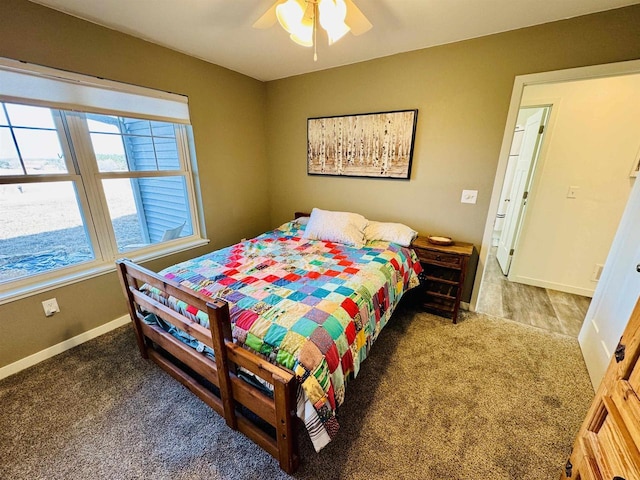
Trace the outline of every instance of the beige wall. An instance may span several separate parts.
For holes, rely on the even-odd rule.
[[[261,82],[214,65],[54,11],[23,0],[2,0],[2,13],[0,17],[0,56],[188,95],[197,154],[208,237],[213,240],[210,246],[150,263],[150,268],[159,268],[269,229],[267,170],[264,130],[265,112],[265,84]],[[0,306],[0,367],[126,314],[126,306],[115,274],[109,274],[86,281]],[[51,297],[57,297],[62,313],[45,319],[40,302]]]
[[[270,173],[271,210],[273,224],[286,220],[294,210],[308,210],[315,206],[356,211],[372,219],[402,221],[423,233],[447,235],[459,240],[472,242],[480,247],[515,76],[525,74],[640,58],[640,6],[627,8],[486,37],[392,56],[371,61],[267,83],[267,136]],[[311,117],[419,108],[411,181],[306,176],[306,118]],[[479,189],[477,205],[460,204],[462,189]]]
[[[551,115],[530,193],[521,238],[516,247],[509,278],[519,282],[592,297],[596,284],[591,277],[596,264],[604,264],[634,181],[629,175],[640,147],[640,75],[627,75],[618,77],[544,85],[525,86],[521,105],[553,104]],[[569,186],[577,186],[576,198],[566,198]]]

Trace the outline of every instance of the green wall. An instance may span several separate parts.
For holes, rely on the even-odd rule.
[[[2,0],[2,13],[0,17],[0,56],[187,95],[195,140],[208,238],[212,240],[209,246],[150,262],[147,266],[157,269],[262,232],[270,227],[268,205],[267,167],[265,137],[265,83],[229,70],[23,0]],[[126,314],[126,304],[115,274],[108,274],[0,306],[0,367],[6,365]],[[62,312],[50,318],[45,318],[40,301],[53,297],[57,298]]]
[[[319,207],[357,211],[373,219],[402,221],[425,233],[439,233],[480,245],[515,75],[640,58],[640,5],[390,57],[271,82],[266,84],[228,70],[22,0],[3,0],[0,21],[0,56],[188,95],[196,144],[207,229],[212,245],[148,263],[154,270],[260,232],[289,219],[294,211]],[[419,115],[411,181],[310,177],[306,175],[306,117],[392,110],[418,107]],[[0,306],[0,367],[114,319],[127,312],[115,274],[109,274]],[[56,296],[62,311],[51,318],[44,318],[40,301]],[[462,188],[479,190],[478,205],[463,205],[459,202]]]

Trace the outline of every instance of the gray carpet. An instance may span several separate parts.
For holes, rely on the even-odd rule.
[[[576,339],[516,323],[466,312],[457,326],[442,318],[401,306],[374,346],[357,379],[349,384],[346,401],[339,413],[342,428],[337,438],[319,454],[315,454],[305,432],[300,433],[301,464],[295,479],[556,479],[567,457],[573,438],[594,396]],[[241,434],[229,430],[221,418],[151,362],[140,359],[129,325],[82,345],[0,382],[0,478],[5,479],[271,479],[290,478],[278,469],[277,462]]]

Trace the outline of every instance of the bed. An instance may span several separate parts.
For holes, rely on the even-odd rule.
[[[304,238],[304,214],[296,212],[296,219],[260,236],[176,265],[156,274],[126,259],[116,262],[141,354],[155,362],[221,415],[229,427],[243,433],[276,458],[284,472],[293,473],[298,465],[296,431],[298,419],[302,419],[317,451],[336,436],[339,426],[335,413],[343,400],[348,379],[357,375],[360,366],[406,290],[418,285],[421,268],[413,250],[391,242],[371,241],[359,248],[334,242]]]

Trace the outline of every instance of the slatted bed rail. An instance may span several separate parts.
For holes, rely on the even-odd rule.
[[[297,388],[298,384],[293,372],[274,365],[234,343],[231,333],[231,323],[228,305],[223,300],[213,300],[163,277],[128,260],[117,260],[119,275],[135,331],[137,343],[143,358],[150,358],[224,418],[228,426],[243,433],[278,460],[282,469],[288,473],[294,472],[298,464],[298,457],[295,427],[297,419],[295,413]],[[139,289],[145,283],[208,314],[210,329],[205,327],[151,297]],[[215,361],[178,340],[159,326],[146,323],[143,318],[149,313],[153,314],[193,337],[214,350]],[[266,395],[256,387],[238,377],[236,367],[242,367],[273,386],[273,398]],[[275,429],[276,439],[259,427],[240,411],[239,404],[244,406]],[[193,374],[181,366],[180,362],[207,381],[216,386],[219,391],[218,396]]]

